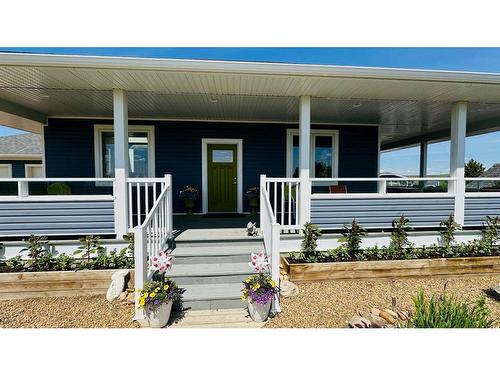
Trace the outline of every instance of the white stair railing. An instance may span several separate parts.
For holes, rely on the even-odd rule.
[[[135,268],[135,304],[136,310],[135,319],[139,320],[144,318],[144,313],[142,309],[138,309],[138,301],[139,297],[137,290],[143,288],[145,283],[150,280],[152,276],[150,272],[153,257],[158,255],[161,251],[166,251],[168,247],[168,240],[172,237],[173,229],[172,184],[172,180],[171,175],[166,175],[164,179],[164,183],[161,191],[153,206],[147,215],[143,223],[134,228],[134,246]]]
[[[128,197],[129,227],[131,229],[142,223],[144,219],[145,219],[155,203],[161,191],[164,189],[166,182],[166,178],[127,178]]]
[[[265,177],[263,184],[267,193],[269,203],[276,221],[281,226],[281,230],[295,230],[300,228],[299,215],[298,216],[300,192],[300,178],[269,178]]]
[[[262,232],[266,254],[271,264],[271,277],[278,286],[280,282],[280,235],[281,231],[280,224],[277,223],[275,214],[271,205],[269,197],[269,191],[266,182],[266,176],[261,174],[260,179],[260,227]],[[279,300],[277,297],[274,301],[274,311],[278,312],[280,311]]]

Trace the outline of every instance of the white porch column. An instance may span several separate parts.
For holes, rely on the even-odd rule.
[[[299,151],[300,155],[299,168],[300,187],[299,202],[299,216],[300,224],[302,225],[310,221],[310,206],[311,194],[310,171],[310,106],[311,100],[310,96],[300,96],[299,113]]]
[[[113,94],[114,137],[115,169],[115,182],[114,186],[115,202],[115,227],[117,238],[121,239],[124,234],[127,234],[129,225],[128,220],[128,193],[126,180],[128,176],[128,106],[127,95],[124,90],[114,89]]]
[[[465,186],[464,174],[465,156],[466,125],[467,115],[467,102],[457,102],[452,106],[451,121],[451,135],[450,158],[450,177],[451,177],[457,180],[449,184],[449,193],[455,193],[455,221],[462,226],[464,223]]]
[[[419,177],[425,177],[427,174],[427,163],[428,145],[427,141],[422,141],[420,144],[420,159],[419,168],[420,170]]]

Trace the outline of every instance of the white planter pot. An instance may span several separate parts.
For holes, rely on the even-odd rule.
[[[272,300],[273,299],[269,300],[266,304],[261,304],[254,302],[252,302],[249,297],[247,300],[248,304],[248,310],[251,317],[255,322],[264,322],[268,319],[270,311]]]
[[[167,303],[163,303],[157,308],[153,311],[146,314],[146,320],[150,328],[161,328],[166,326],[169,320],[171,312],[173,302],[171,300]]]

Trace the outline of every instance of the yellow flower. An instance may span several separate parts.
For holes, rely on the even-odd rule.
[[[169,289],[169,285],[167,284],[164,285],[164,290],[168,290]]]
[[[155,291],[157,294],[160,290],[161,289],[157,287],[155,290]]]
[[[240,300],[245,300],[246,298],[244,295],[240,297],[242,299]]]
[[[258,290],[260,288],[260,284],[258,283],[257,283],[251,288],[255,291]]]
[[[276,286],[276,284],[273,279],[272,281],[271,279],[270,284],[272,288],[275,288]]]
[[[151,298],[154,298],[156,295],[156,293],[152,292],[150,295]]]

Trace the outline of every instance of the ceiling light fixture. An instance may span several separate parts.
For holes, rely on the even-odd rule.
[[[355,103],[351,106],[354,108],[358,108],[362,106],[362,104],[360,103]]]
[[[211,103],[216,103],[218,102],[218,98],[216,97],[210,97],[210,99],[209,99]]]

